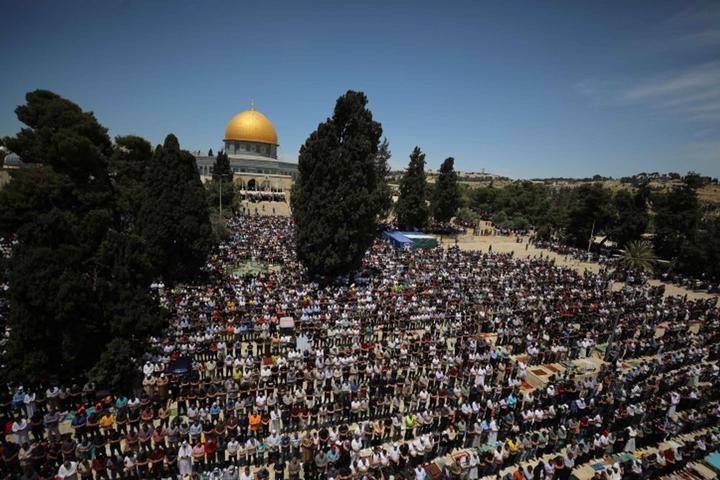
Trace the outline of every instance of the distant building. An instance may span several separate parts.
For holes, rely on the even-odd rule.
[[[278,138],[274,127],[270,120],[251,105],[251,109],[240,112],[231,119],[227,125],[224,137],[224,150],[228,155],[229,162],[234,174],[233,180],[242,192],[288,192],[298,175],[298,167],[296,163],[278,161],[277,156]],[[208,180],[211,176],[215,158],[207,155],[195,154],[196,164],[201,177]]]
[[[4,156],[3,161],[3,168],[8,169],[15,169],[23,167],[27,165],[22,160],[20,156],[12,152],[10,152]]]

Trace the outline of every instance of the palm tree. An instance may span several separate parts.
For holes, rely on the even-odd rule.
[[[627,243],[623,252],[623,254],[620,258],[620,262],[625,268],[633,270],[645,270],[651,273],[657,260],[657,258],[649,242],[645,241],[635,240]]]

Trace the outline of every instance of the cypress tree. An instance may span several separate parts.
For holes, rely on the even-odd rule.
[[[217,154],[213,168],[213,177],[219,177],[232,178],[233,172],[230,165],[228,156],[225,152],[221,151]]]
[[[459,206],[460,200],[460,194],[457,182],[457,175],[454,169],[454,157],[449,157],[442,163],[437,181],[433,192],[432,201],[432,208],[433,218],[438,222],[449,222],[455,215]]]
[[[378,203],[380,221],[384,219],[388,216],[392,207],[392,191],[388,183],[388,177],[390,170],[389,160],[391,157],[391,153],[389,149],[389,143],[385,137],[379,147],[376,157],[376,164],[378,179],[378,184],[376,190],[376,200]]]
[[[166,138],[163,145],[157,147],[150,163],[146,178],[146,187],[151,201],[146,201],[140,210],[138,222],[140,233],[147,243],[155,268],[166,282],[189,280],[204,263],[212,243],[212,236],[206,194],[195,165],[194,157],[190,153],[180,149],[178,139],[171,133]]]
[[[141,206],[148,199],[145,187],[145,177],[153,151],[150,143],[141,137],[129,135],[116,137],[115,141],[116,147],[110,159],[109,165],[111,177],[116,190],[123,221],[130,225],[134,225]]]
[[[377,164],[378,143],[382,133],[381,124],[373,120],[372,112],[367,108],[367,97],[361,92],[349,91],[337,100],[333,116],[320,124],[301,147],[298,166],[299,176],[293,188],[291,202],[295,228],[297,255],[312,275],[333,276],[349,273],[360,266],[365,252],[372,242],[377,230],[377,222],[381,211],[377,196],[379,178]]]
[[[424,169],[425,163],[425,154],[416,146],[410,156],[410,160],[409,165],[400,182],[400,194],[395,207],[397,223],[400,229],[405,230],[421,230],[426,226],[429,214],[426,199],[427,195],[426,190],[427,190],[426,177]]]
[[[147,291],[151,270],[143,241],[135,233],[128,211],[108,166],[113,150],[107,132],[90,113],[82,111],[79,106],[51,92],[38,90],[27,94],[27,103],[16,110],[18,119],[26,125],[15,137],[4,139],[4,143],[34,167],[15,170],[9,183],[0,192],[0,233],[5,236],[16,234],[18,242],[9,263],[10,289],[9,293],[11,334],[7,346],[7,364],[2,373],[5,378],[36,384],[54,377],[65,382],[76,376],[85,377],[90,369],[93,380],[106,387],[119,387],[135,369],[132,359],[140,355],[146,337],[162,328],[162,313]],[[122,363],[113,362],[107,355],[119,354],[130,361]],[[100,363],[112,365],[112,369],[93,370]],[[112,338],[117,340],[111,354],[106,347]]]

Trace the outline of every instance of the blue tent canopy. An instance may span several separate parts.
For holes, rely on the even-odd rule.
[[[406,247],[415,248],[435,248],[438,244],[437,240],[434,236],[426,234],[422,232],[403,232],[397,231],[389,232],[385,231],[383,236],[390,241],[393,246],[399,249],[402,249]]]
[[[396,231],[392,232],[387,231],[383,233],[384,238],[388,239],[395,248],[402,249],[406,247],[414,248],[414,242],[408,238],[401,232]]]

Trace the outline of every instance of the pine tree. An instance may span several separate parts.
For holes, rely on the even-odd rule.
[[[128,225],[135,225],[141,205],[148,200],[145,185],[145,177],[152,155],[152,146],[147,140],[136,136],[122,136],[115,139],[116,148],[110,159],[109,165],[110,175],[118,197],[119,207],[122,213],[122,220]]]
[[[389,215],[392,206],[392,191],[388,183],[388,178],[390,171],[389,159],[391,158],[391,153],[389,149],[389,143],[385,137],[379,147],[376,157],[376,164],[378,179],[376,191],[376,200],[378,203],[380,221],[384,219]]]
[[[333,116],[320,124],[301,147],[298,166],[299,176],[293,188],[291,199],[293,216],[296,226],[295,233],[298,257],[312,275],[333,276],[349,273],[360,266],[365,252],[372,242],[377,230],[377,222],[381,212],[377,192],[379,178],[377,164],[378,143],[382,133],[381,125],[373,120],[372,113],[367,108],[367,97],[361,92],[349,91],[337,100]]]
[[[425,163],[425,154],[416,146],[410,156],[410,160],[409,165],[400,182],[400,194],[395,207],[397,223],[400,229],[405,230],[421,230],[426,226],[429,214],[426,199],[427,195],[426,190],[427,190],[426,177],[424,169]]]
[[[449,157],[441,164],[440,171],[433,193],[432,204],[433,218],[438,222],[449,222],[455,215],[459,207],[460,199],[460,194],[457,182],[457,175],[454,169],[454,157]]]
[[[204,263],[212,243],[212,236],[206,194],[195,165],[194,157],[190,153],[180,150],[178,139],[171,133],[166,138],[163,145],[157,147],[150,163],[146,179],[146,187],[153,201],[145,202],[139,213],[139,231],[147,243],[155,267],[165,282],[170,282],[190,279]]]
[[[4,139],[4,143],[34,167],[14,171],[12,180],[0,192],[0,235],[16,234],[18,242],[10,262],[9,320],[11,333],[7,346],[7,364],[2,373],[4,377],[34,384],[47,381],[51,376],[65,382],[76,376],[82,377],[98,363],[112,364],[107,347],[111,338],[118,339],[113,352],[129,359],[136,358],[142,350],[146,336],[157,333],[162,326],[162,312],[146,291],[152,272],[143,241],[135,234],[128,204],[124,201],[116,170],[108,170],[109,158],[114,153],[106,129],[99,124],[91,113],[83,112],[79,106],[47,90],[27,93],[27,103],[16,110],[19,120],[26,125],[15,137]],[[95,371],[92,378],[105,387],[119,387],[136,368],[132,362],[114,363],[114,375],[104,376],[108,371]]]

